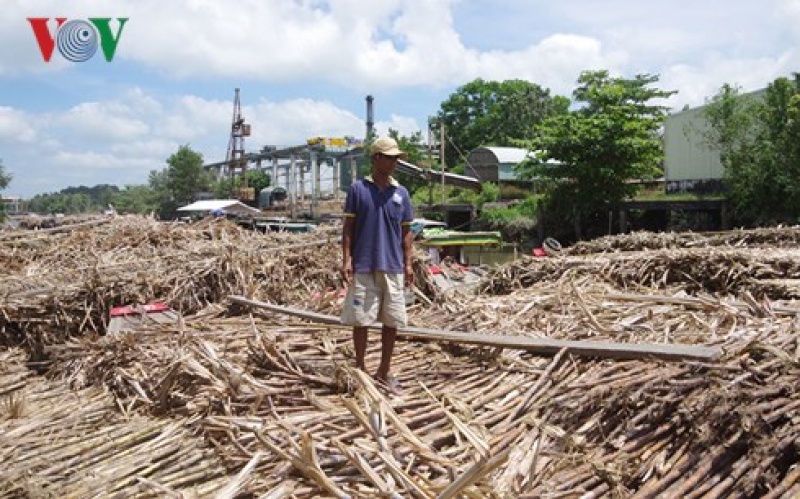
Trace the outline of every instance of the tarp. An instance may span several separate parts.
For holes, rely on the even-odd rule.
[[[473,232],[449,231],[438,229],[423,230],[421,244],[427,246],[500,246],[503,242],[501,233],[497,231]]]
[[[178,208],[178,211],[212,212],[218,210],[228,214],[247,215],[256,215],[261,214],[260,210],[249,206],[237,200],[228,199],[226,200],[207,200],[197,201],[188,205]]]

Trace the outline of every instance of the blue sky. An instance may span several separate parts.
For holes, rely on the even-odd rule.
[[[490,80],[527,79],[559,95],[570,96],[581,70],[606,69],[616,76],[631,77],[643,73],[660,75],[659,88],[679,91],[666,103],[676,109],[702,104],[726,82],[750,91],[763,87],[776,78],[800,70],[800,0],[729,1],[725,0],[560,0],[236,0],[3,0],[0,28],[0,157],[14,179],[3,194],[27,197],[72,186],[108,183],[122,186],[146,183],[149,171],[164,169],[166,159],[183,143],[202,153],[207,162],[223,160],[228,143],[235,88],[240,88],[243,113],[254,134],[244,142],[249,152],[267,145],[298,145],[315,136],[364,136],[365,96],[373,94],[378,132],[393,128],[406,134],[425,129],[428,117],[460,86],[478,77]],[[29,17],[50,17],[49,32],[56,33],[55,16],[77,21],[100,17],[127,18],[112,62],[105,61],[100,50],[86,62],[69,62],[56,47],[50,62],[44,62]]]

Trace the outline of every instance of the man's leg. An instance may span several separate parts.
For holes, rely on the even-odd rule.
[[[353,329],[353,338],[356,361],[356,367],[366,372],[365,359],[368,335],[368,328],[356,326]]]
[[[382,328],[381,349],[381,358],[379,367],[376,374],[377,378],[383,381],[387,381],[390,370],[390,366],[394,348],[397,331],[397,327],[389,327],[383,324]]]

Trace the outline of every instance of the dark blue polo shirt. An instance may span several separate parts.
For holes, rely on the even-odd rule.
[[[381,191],[370,176],[353,182],[347,194],[344,211],[346,217],[355,217],[355,229],[351,251],[354,273],[364,273],[381,272],[403,274],[404,268],[402,226],[411,224],[413,211],[408,190],[392,178],[391,184]]]

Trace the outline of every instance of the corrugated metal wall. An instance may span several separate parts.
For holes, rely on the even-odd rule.
[[[704,142],[704,134],[708,131],[709,126],[704,116],[704,108],[700,107],[677,113],[668,117],[665,122],[664,138],[665,150],[665,178],[666,182],[690,180],[717,180],[722,178],[724,173],[718,151],[710,148]]]
[[[483,148],[476,148],[469,153],[467,157],[467,161],[470,165],[470,170],[475,177],[484,182],[498,182],[498,161],[496,157],[490,150]]]
[[[467,160],[469,164],[469,174],[473,175],[481,181],[486,182],[511,181],[519,181],[515,168],[526,157],[527,151],[523,149],[502,147],[502,148],[480,147],[472,150],[468,155]],[[508,156],[514,156],[513,160],[507,161],[502,158],[498,158],[496,151],[504,152]]]

